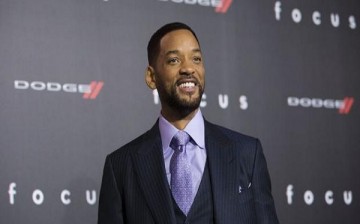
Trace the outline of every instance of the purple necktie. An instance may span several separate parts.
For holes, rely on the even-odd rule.
[[[190,166],[190,162],[186,153],[186,145],[189,141],[190,137],[187,133],[183,131],[179,131],[173,138],[170,144],[170,146],[174,151],[173,155],[170,162],[170,167],[171,179],[170,183],[173,196],[177,204],[186,216],[190,209],[192,203],[193,197],[192,179]]]

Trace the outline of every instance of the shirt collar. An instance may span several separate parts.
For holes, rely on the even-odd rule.
[[[205,139],[204,120],[201,112],[199,108],[194,117],[192,119],[187,125],[184,130],[188,133],[196,144],[197,145],[201,148],[205,148]],[[164,151],[168,148],[173,137],[179,130],[175,127],[169,122],[160,114],[159,121],[159,126],[161,137],[162,142],[162,146]]]

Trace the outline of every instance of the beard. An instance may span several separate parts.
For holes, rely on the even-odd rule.
[[[171,87],[170,91],[167,91],[163,89],[163,98],[163,102],[166,104],[175,111],[177,111],[180,115],[185,117],[186,116],[195,110],[199,108],[204,90],[203,86],[198,83],[198,85],[197,83],[199,95],[190,94],[186,96],[181,96],[181,94],[177,91],[177,87],[176,85]]]

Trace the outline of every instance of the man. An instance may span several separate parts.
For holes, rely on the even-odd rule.
[[[186,223],[197,223],[250,224],[254,223],[265,224],[278,223],[271,191],[270,180],[266,163],[259,140],[210,123],[203,118],[199,107],[205,84],[205,72],[202,55],[198,40],[193,30],[183,23],[172,23],[164,26],[154,33],[148,44],[148,57],[149,65],[146,70],[145,80],[150,89],[157,89],[161,103],[161,113],[157,122],[149,131],[107,156],[105,164],[99,203],[98,224],[132,223],[137,224],[155,223],[159,224]]]

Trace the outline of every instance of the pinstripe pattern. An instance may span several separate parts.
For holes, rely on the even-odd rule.
[[[169,188],[166,178],[159,130],[157,122],[152,129],[108,156],[105,163],[102,184],[100,194],[98,224],[137,223],[145,224],[149,223],[166,224],[176,223],[174,211]],[[266,163],[259,140],[229,130],[205,121],[205,137],[214,206],[214,222],[220,224],[250,224],[254,223],[263,224],[274,224],[278,223],[273,200],[271,194],[271,185]],[[241,192],[238,191],[241,186]]]

